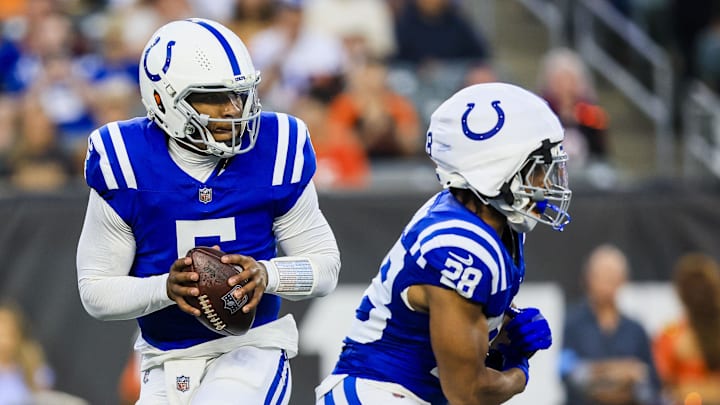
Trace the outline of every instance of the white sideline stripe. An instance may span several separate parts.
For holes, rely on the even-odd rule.
[[[273,174],[272,183],[273,186],[282,184],[284,173],[289,141],[289,119],[286,114],[278,113],[276,115],[277,119],[278,141],[277,145],[276,156]]]
[[[302,170],[304,163],[304,155],[303,151],[307,136],[307,128],[305,123],[300,120],[297,120],[297,126],[296,124],[297,134],[295,156],[292,178],[291,179],[291,183],[297,183],[301,180]]]
[[[103,177],[109,190],[117,189],[118,185],[109,162],[106,150],[99,131],[94,129],[90,136],[91,141],[94,147],[97,151],[100,159],[99,164]]]
[[[111,122],[108,126],[109,131],[122,173],[128,188],[137,189],[137,184],[131,164],[117,122]]]

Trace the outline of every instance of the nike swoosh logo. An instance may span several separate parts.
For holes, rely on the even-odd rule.
[[[472,256],[468,253],[468,254],[467,258],[465,258],[461,257],[453,252],[449,252],[449,255],[454,259],[458,261],[468,267],[472,265],[474,261]]]

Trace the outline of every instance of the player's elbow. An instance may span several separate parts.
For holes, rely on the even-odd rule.
[[[114,320],[113,314],[108,311],[108,306],[103,304],[102,295],[98,293],[92,280],[88,279],[80,279],[78,282],[79,292],[82,305],[87,313],[94,318],[104,321]]]
[[[341,265],[340,256],[338,250],[332,254],[326,255],[326,273],[322,285],[317,286],[321,288],[316,289],[314,296],[319,297],[325,296],[331,293],[337,287]]]

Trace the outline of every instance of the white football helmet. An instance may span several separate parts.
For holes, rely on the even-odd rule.
[[[559,120],[543,99],[528,91],[513,85],[502,83],[483,83],[464,88],[440,105],[432,115],[427,135],[426,151],[437,165],[436,172],[443,187],[470,189],[483,203],[491,205],[507,217],[509,225],[516,231],[529,232],[538,221],[561,231],[569,221],[568,209],[571,197],[566,170],[567,155],[562,148],[564,130]]]
[[[257,86],[260,81],[260,73],[255,70],[248,51],[239,37],[226,27],[214,21],[203,19],[189,19],[171,22],[158,29],[152,36],[143,51],[140,59],[139,76],[142,101],[148,112],[148,116],[173,138],[194,150],[225,157],[247,152],[254,146],[258,132],[261,107],[257,93]],[[232,102],[238,113],[221,117],[211,117],[197,112],[188,101],[188,97],[204,97],[209,100],[223,100]],[[232,129],[232,139],[225,142],[216,141],[208,128],[210,123]]]

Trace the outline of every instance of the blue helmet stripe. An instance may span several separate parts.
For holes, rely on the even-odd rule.
[[[202,26],[212,33],[215,36],[222,46],[226,53],[230,62],[234,75],[236,76],[241,74],[240,68],[238,64],[237,58],[232,48],[226,39],[216,28],[204,21],[189,20]]]

